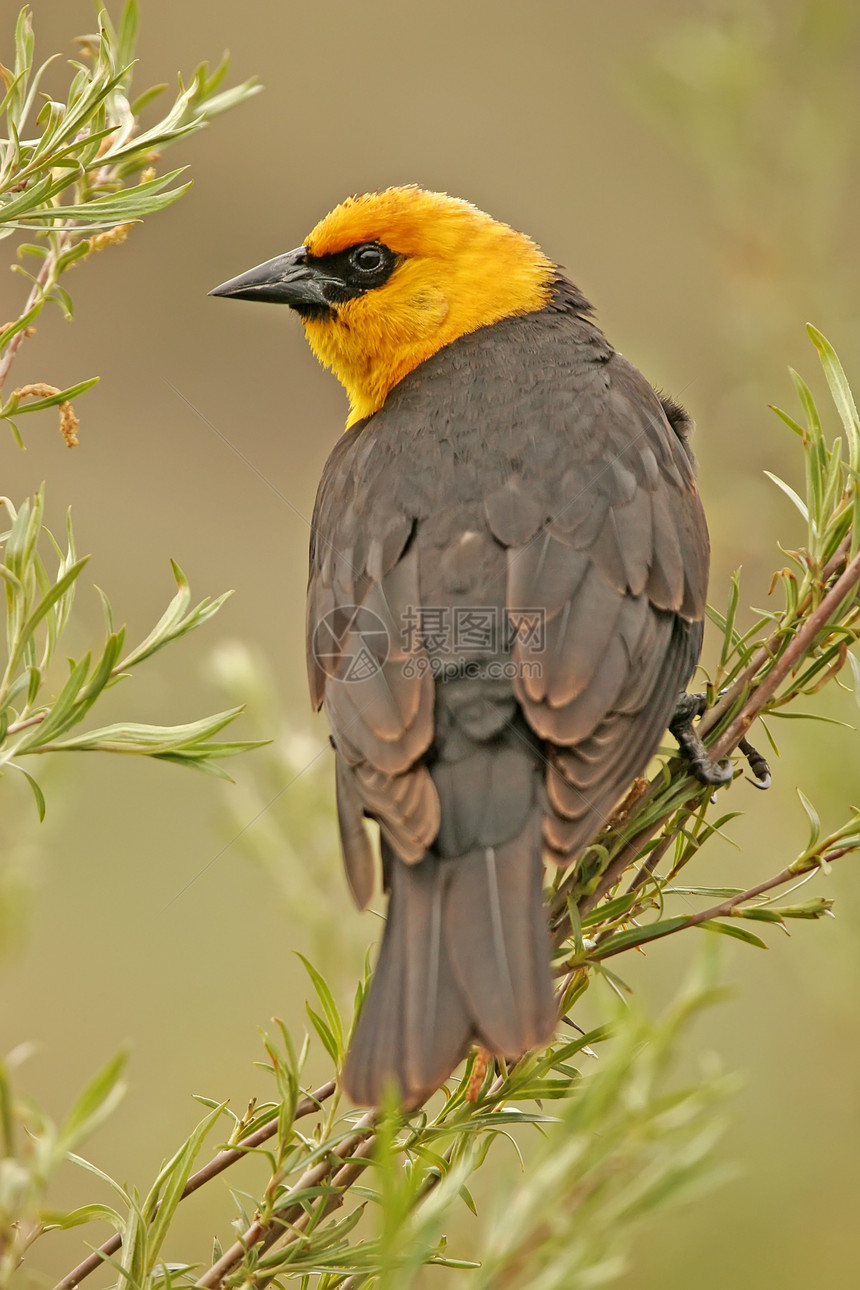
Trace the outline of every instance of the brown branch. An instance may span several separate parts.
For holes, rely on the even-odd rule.
[[[627,841],[620,851],[608,866],[595,890],[581,899],[578,904],[580,915],[588,914],[615,885],[632,862],[639,854],[644,846],[675,812],[681,803],[642,829]],[[650,783],[648,792],[643,797],[643,803],[647,803],[665,783],[662,774],[658,773]],[[696,783],[690,783],[690,797],[699,792],[700,786]]]
[[[767,892],[794,880],[804,873],[818,866],[815,861],[810,861],[804,869],[795,869],[793,865],[788,866],[774,876],[741,893],[731,897],[717,905],[689,916],[683,924],[677,925],[650,937],[649,943],[695,926],[729,916],[739,906]],[[854,850],[846,847],[829,852],[824,858],[828,863]],[[611,957],[616,953],[623,953],[630,946],[621,946],[618,950],[612,951],[601,957]]]
[[[278,1116],[274,1115],[272,1121],[240,1141],[237,1145],[220,1151],[204,1166],[189,1178],[182,1193],[183,1200],[201,1187],[276,1134],[278,1127]],[[122,1235],[117,1233],[57,1283],[53,1290],[72,1290],[122,1247]],[[336,1087],[334,1081],[329,1081],[298,1102],[294,1119],[302,1118],[319,1109],[320,1104],[332,1096]]]
[[[812,648],[821,629],[836,612],[860,581],[860,553],[848,565],[815,609],[797,630],[795,636],[762,680],[751,692],[742,709],[708,750],[714,760],[721,760],[736,748],[791,671]],[[641,849],[677,810],[677,806],[644,828],[626,843],[608,867],[596,889],[580,902],[580,913],[589,913],[613,887]],[[773,659],[774,641],[769,641],[759,651],[737,684],[745,685],[754,674],[750,670],[754,661],[758,669]],[[643,806],[652,799],[665,782],[661,772],[651,780],[648,789],[640,800]],[[830,563],[837,567],[842,558],[842,547],[848,548],[847,539]],[[701,786],[691,782],[690,795],[698,793]],[[726,695],[727,705],[732,700]],[[708,713],[701,720],[707,721]]]
[[[848,565],[818,606],[803,623],[788,646],[753,692],[749,701],[708,751],[715,760],[719,760],[736,747],[756,718],[797,663],[809,652],[822,628],[835,613],[860,581],[860,552]]]
[[[704,713],[698,725],[699,735],[704,735],[718,724],[723,715],[733,704],[743,691],[751,678],[768,662],[775,657],[778,647],[778,641],[772,640],[763,645],[754,655],[750,662],[742,671],[731,686],[721,695],[716,703]],[[822,571],[822,582],[826,584],[845,564],[850,549],[852,536],[850,532],[840,544],[833,556]],[[795,612],[802,614],[807,610],[811,602],[811,591],[805,595]]]
[[[632,893],[645,883],[649,877],[653,875],[657,865],[674,841],[674,836],[670,835],[660,840],[649,853],[646,860],[637,873],[629,886],[626,894]]]
[[[355,1132],[345,1139],[324,1159],[304,1172],[283,1197],[277,1212],[269,1222],[257,1218],[242,1235],[194,1284],[202,1290],[214,1290],[253,1247],[260,1245],[266,1249],[287,1233],[287,1228],[296,1229],[300,1220],[306,1223],[308,1215],[299,1202],[289,1205],[288,1197],[311,1187],[317,1186],[340,1164],[332,1182],[336,1184],[341,1175],[346,1179],[344,1186],[349,1186],[364,1166],[363,1163],[353,1175],[354,1162],[344,1163],[347,1157],[366,1155],[372,1147],[372,1135],[376,1124],[377,1112],[368,1112],[359,1120]],[[328,1196],[327,1202],[337,1198]]]
[[[288,1232],[283,1231],[282,1224],[288,1221],[282,1216],[280,1222],[263,1242],[261,1249],[267,1250],[283,1237],[302,1236],[313,1217],[315,1224],[343,1204],[347,1191],[366,1168],[376,1143],[375,1135],[371,1134],[350,1156],[332,1178],[330,1193],[323,1197],[313,1213],[306,1209],[297,1214],[296,1221],[290,1222]],[[279,1273],[266,1270],[262,1276],[254,1276],[253,1280],[256,1290],[264,1290]]]

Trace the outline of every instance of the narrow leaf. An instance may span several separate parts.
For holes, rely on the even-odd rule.
[[[726,935],[763,949],[769,948],[766,943],[748,929],[740,925],[722,921],[710,920],[697,925],[707,931]]]

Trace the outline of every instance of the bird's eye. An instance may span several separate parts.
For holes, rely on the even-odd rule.
[[[384,262],[384,255],[382,249],[377,245],[372,243],[360,246],[354,249],[349,257],[353,266],[362,273],[370,273],[379,269]]]

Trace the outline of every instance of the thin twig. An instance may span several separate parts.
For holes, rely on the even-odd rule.
[[[779,646],[778,639],[773,639],[758,649],[751,660],[728,689],[720,695],[716,703],[703,714],[697,728],[700,735],[706,734],[718,724],[724,714],[734,703],[744,690],[750,679],[768,662],[774,658]],[[851,547],[852,534],[849,532],[840,544],[833,556],[822,571],[821,582],[826,584],[837,571],[844,566]],[[808,609],[813,591],[809,590],[797,607],[796,614],[801,615]]]
[[[39,713],[18,722],[13,723],[9,725],[6,732],[7,736],[11,736],[40,723],[44,721],[46,713]]]
[[[258,1245],[272,1244],[283,1233],[293,1214],[299,1216],[305,1212],[299,1202],[289,1205],[288,1197],[320,1184],[339,1163],[343,1164],[345,1158],[355,1156],[373,1132],[376,1122],[377,1112],[368,1112],[358,1121],[355,1132],[345,1139],[324,1159],[306,1171],[284,1195],[276,1213],[270,1221],[255,1220],[242,1235],[194,1284],[202,1290],[214,1290],[243,1258],[246,1252]],[[342,1170],[338,1169],[336,1179]]]
[[[275,1113],[271,1121],[242,1140],[235,1146],[220,1151],[204,1166],[189,1178],[180,1199],[184,1199],[276,1134],[278,1130],[278,1117]],[[122,1235],[117,1233],[89,1256],[55,1285],[54,1290],[72,1290],[122,1247]],[[332,1096],[336,1086],[334,1081],[329,1081],[298,1102],[294,1119],[302,1118],[319,1109],[320,1104]]]
[[[66,248],[71,237],[68,226],[61,226],[56,247],[47,253],[24,306],[18,318],[24,318],[43,296],[45,287],[54,272],[58,259]],[[6,381],[17,351],[27,334],[27,328],[20,331],[11,339],[5,352],[0,359],[0,391]]]
[[[734,749],[792,669],[810,650],[823,626],[836,612],[860,581],[860,553],[858,553],[817,607],[804,622],[790,643],[750,696],[750,700],[718,738],[709,752],[716,761]]]
[[[849,564],[815,609],[798,629],[792,640],[758,685],[751,692],[742,709],[708,750],[714,760],[719,761],[735,749],[792,669],[812,648],[821,629],[836,612],[860,581],[860,552]],[[632,860],[678,808],[677,802],[672,810],[648,825],[627,842],[610,864],[594,892],[583,898],[579,907],[582,914],[590,912],[615,885]],[[644,806],[666,782],[662,772],[655,775],[641,801]],[[758,653],[758,669],[773,658],[769,641]],[[701,786],[691,781],[690,794],[698,793]]]
[[[701,924],[730,916],[736,908],[775,888],[792,881],[802,871],[788,865],[776,875],[743,892],[728,898],[719,904],[691,915],[681,924],[676,924],[650,937],[651,942]],[[853,848],[840,848],[827,854],[825,858],[828,863],[854,850]],[[621,953],[630,947],[622,945],[619,949],[608,953],[602,957],[611,957],[616,953]],[[809,861],[809,870],[818,867],[816,861]]]
[[[371,1134],[352,1154],[331,1179],[331,1191],[321,1199],[315,1210],[305,1209],[298,1214],[294,1222],[290,1222],[288,1230],[284,1231],[281,1225],[288,1222],[284,1215],[280,1215],[281,1222],[273,1228],[262,1244],[262,1249],[267,1250],[283,1238],[286,1244],[290,1244],[293,1237],[301,1237],[312,1220],[317,1224],[332,1211],[342,1205],[349,1189],[368,1165],[376,1143],[375,1134]],[[253,1282],[256,1290],[264,1290],[277,1275],[278,1271],[268,1271],[262,1276],[253,1276]]]
[[[675,839],[670,835],[660,840],[649,853],[645,861],[630,884],[626,894],[631,894],[647,881],[653,874],[656,867]]]

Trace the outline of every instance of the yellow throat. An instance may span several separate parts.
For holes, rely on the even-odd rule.
[[[321,363],[333,372],[346,389],[351,404],[347,427],[379,410],[391,388],[423,361],[459,337],[504,318],[540,310],[549,300],[556,269],[532,240],[460,199],[408,186],[347,199],[318,223],[304,243],[311,257],[333,256],[361,243],[381,243],[397,256],[396,267],[383,285],[333,306],[329,315],[302,319],[310,347]]]

